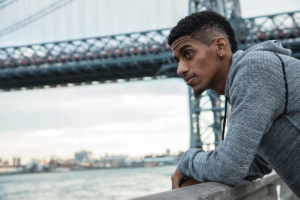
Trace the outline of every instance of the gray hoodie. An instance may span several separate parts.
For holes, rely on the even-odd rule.
[[[232,107],[232,112],[228,122],[228,128],[225,140],[220,143],[215,150],[209,152],[205,152],[201,149],[190,149],[184,153],[179,163],[178,168],[179,172],[202,182],[210,181],[223,183],[229,185],[237,185],[243,179],[254,180],[258,178],[262,178],[264,174],[270,173],[274,169],[277,173],[287,184],[300,199],[300,61],[294,58],[290,57],[291,51],[283,48],[280,42],[276,41],[268,41],[252,47],[245,51],[238,51],[233,55],[232,64],[227,78],[225,90],[225,95]]]

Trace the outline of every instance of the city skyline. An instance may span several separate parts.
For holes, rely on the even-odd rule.
[[[6,159],[1,158],[0,156],[0,167],[13,167],[24,166],[29,164],[33,162],[40,161],[45,163],[45,162],[49,163],[50,160],[62,160],[67,161],[71,160],[74,161],[78,160],[82,160],[77,157],[82,157],[82,154],[86,154],[89,155],[89,159],[96,160],[107,158],[121,157],[125,158],[129,160],[141,160],[147,158],[153,157],[168,156],[175,156],[180,155],[183,153],[182,151],[174,152],[169,149],[166,149],[165,152],[157,153],[150,153],[143,155],[135,157],[131,156],[127,154],[116,154],[112,153],[112,154],[105,153],[100,155],[94,156],[92,151],[84,150],[80,150],[73,153],[73,157],[68,158],[64,158],[64,159],[56,155],[51,155],[50,157],[46,158],[46,156],[43,156],[43,158],[31,158],[31,160],[26,163],[22,162],[22,158],[20,157],[14,157]]]

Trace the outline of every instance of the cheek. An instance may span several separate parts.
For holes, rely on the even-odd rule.
[[[205,58],[201,57],[198,57],[200,58],[196,59],[197,66],[195,70],[195,72],[199,77],[200,75],[202,79],[206,79],[210,77],[211,77],[212,74],[214,70],[214,63],[213,61],[208,59],[204,57]]]

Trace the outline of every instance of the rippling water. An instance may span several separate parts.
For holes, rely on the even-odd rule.
[[[169,190],[171,189],[171,182],[170,178],[177,166],[162,166],[164,167],[142,168],[110,169],[76,171],[57,173],[38,173],[32,174],[10,175],[0,176],[0,200],[53,200],[57,200],[61,199],[66,200],[79,200],[87,199],[92,200],[96,199],[103,200],[118,200],[129,199]]]

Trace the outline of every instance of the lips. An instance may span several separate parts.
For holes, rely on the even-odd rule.
[[[195,77],[196,76],[192,76],[188,77],[185,77],[184,80],[185,80],[186,84],[190,86]]]

